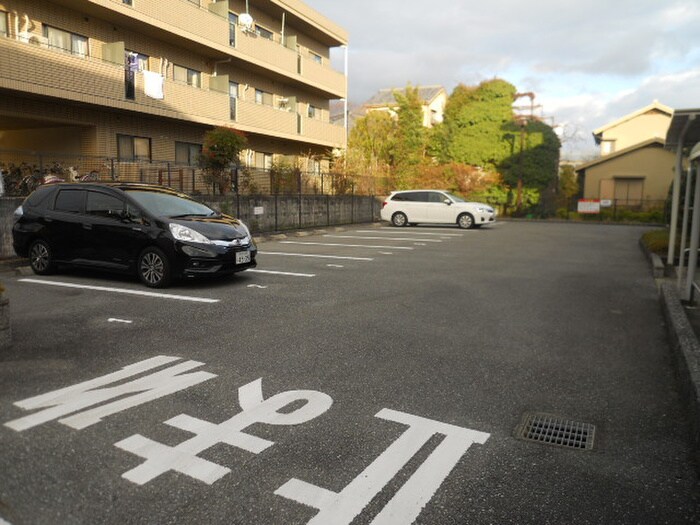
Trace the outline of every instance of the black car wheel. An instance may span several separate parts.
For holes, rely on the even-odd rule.
[[[475,223],[474,218],[471,214],[467,213],[463,213],[458,217],[457,222],[459,227],[464,229],[468,229],[473,228]]]
[[[396,212],[392,217],[391,221],[394,226],[401,227],[406,226],[408,222],[407,218],[405,214],[401,212]]]
[[[148,247],[142,251],[138,259],[137,268],[139,278],[146,286],[154,288],[162,288],[169,285],[171,278],[171,267],[170,262],[164,252],[156,247]]]
[[[46,275],[51,273],[55,270],[55,266],[51,249],[47,242],[43,240],[36,240],[30,245],[29,252],[30,265],[35,274],[42,275]]]

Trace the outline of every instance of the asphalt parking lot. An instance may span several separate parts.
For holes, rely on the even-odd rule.
[[[0,524],[50,523],[407,524],[700,523],[700,493],[696,469],[689,459],[688,426],[681,408],[656,288],[638,243],[640,227],[508,222],[467,232],[453,227],[394,228],[363,225],[261,243],[257,269],[222,279],[187,281],[156,293],[128,277],[66,271],[48,277],[8,274],[0,276],[11,303],[13,346],[0,353]],[[556,416],[568,426],[591,425],[585,448],[522,440],[516,431],[526,414]]]

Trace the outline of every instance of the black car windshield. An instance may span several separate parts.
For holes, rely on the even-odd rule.
[[[168,193],[151,191],[135,190],[128,190],[128,194],[146,211],[158,217],[168,217],[213,216],[218,214],[206,205]]]

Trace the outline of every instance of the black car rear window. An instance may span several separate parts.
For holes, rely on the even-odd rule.
[[[83,209],[83,205],[85,196],[85,191],[80,189],[64,189],[59,191],[55,201],[54,210],[57,211],[75,213],[81,213]]]
[[[44,186],[38,188],[25,200],[24,205],[28,207],[39,209],[43,209],[47,208],[48,202],[50,201],[49,197],[54,193],[55,188],[50,186]]]

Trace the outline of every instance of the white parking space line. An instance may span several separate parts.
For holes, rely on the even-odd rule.
[[[462,230],[457,227],[435,228],[424,228],[407,228],[413,234],[425,234],[421,232],[439,232],[444,235],[461,236],[465,235],[468,232],[474,230]],[[397,230],[403,229],[405,232],[406,228],[390,227],[382,227],[378,229],[386,231],[391,230],[398,234]],[[459,232],[461,233],[449,233],[455,231]]]
[[[55,281],[31,279],[19,279],[18,282],[23,282],[60,287],[73,288],[124,294],[157,298],[206,303],[219,303],[220,299],[214,299],[190,296],[152,292],[136,290],[117,288],[98,286],[84,285]]]
[[[411,242],[416,241],[427,242],[440,243],[444,241],[437,239],[424,239],[422,238],[418,239],[414,238],[398,237],[388,237],[366,236],[340,235],[327,234],[323,236],[325,237],[332,238],[351,239],[382,240],[403,241],[407,241]]]
[[[299,253],[277,252],[270,252],[258,251],[258,254],[267,255],[290,256],[300,257],[317,258],[321,258],[339,260],[367,261],[373,261],[375,258],[363,257],[339,256],[329,255],[307,254]]]
[[[448,233],[426,232],[421,232],[410,230],[411,235],[437,236],[446,237],[461,237],[465,234],[461,233]],[[390,233],[397,233],[397,228],[381,228],[377,230],[356,230],[355,233],[374,233],[378,234],[389,233],[391,231],[381,231],[384,230],[394,230]]]
[[[266,270],[254,269],[248,269],[245,273],[258,273],[267,274],[288,276],[301,277],[315,277],[317,274],[298,273],[277,271]]]
[[[116,323],[131,324],[134,322],[131,320],[122,319],[114,318],[108,318],[108,320],[107,321],[111,323]]]
[[[314,245],[322,246],[345,247],[368,248],[387,249],[408,250],[412,250],[414,249],[411,247],[383,246],[377,245],[347,244],[331,243],[311,242],[289,241],[278,241],[282,244]]]

